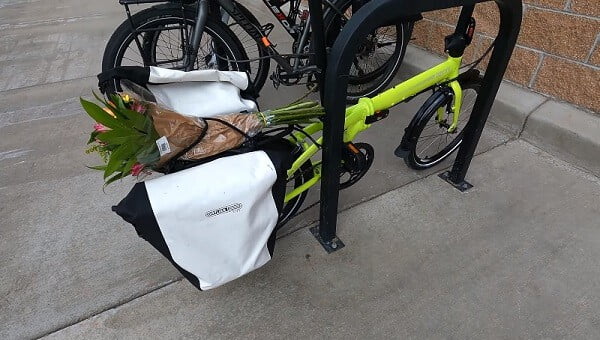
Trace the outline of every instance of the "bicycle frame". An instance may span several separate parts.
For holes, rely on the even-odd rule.
[[[452,115],[452,124],[447,131],[451,132],[455,130],[458,122],[462,101],[462,89],[457,79],[461,63],[462,57],[453,57],[449,56],[447,60],[387,90],[372,98],[361,98],[358,103],[346,109],[343,139],[344,143],[350,142],[360,133],[370,128],[372,124],[367,124],[367,118],[381,111],[386,110],[440,84],[447,84],[453,92]],[[312,135],[323,130],[323,123],[319,122],[307,126],[303,129],[303,133],[297,132],[292,135],[291,140],[300,146],[303,151],[294,162],[287,173],[289,179],[299,170],[301,166],[309,160],[318,152],[323,141],[322,136],[314,143],[309,143],[307,135]],[[320,181],[321,177],[320,164],[314,164],[313,169],[313,177],[287,194],[286,193],[285,203],[296,197]]]
[[[262,43],[261,47],[266,49],[271,57],[287,72],[291,72],[299,66],[297,62],[294,67],[280,54],[276,51],[274,47],[267,38],[263,31],[263,27],[258,27],[254,24],[238,9],[234,0],[216,0],[213,2],[210,0],[199,0],[195,2],[196,21],[198,23],[194,28],[189,37],[190,44],[186,46],[186,50],[183,56],[183,64],[182,68],[186,71],[192,70],[196,59],[204,28],[208,16],[221,8],[237,23],[256,41]],[[284,15],[280,8],[271,2],[273,0],[262,0],[272,13],[284,27],[294,40],[301,39],[305,43],[310,32],[309,25],[305,24],[304,30],[300,33],[296,31],[296,25],[289,17]],[[119,3],[125,7],[128,19],[132,26],[132,30],[135,30],[129,5],[135,4],[154,3],[164,3],[170,1],[164,0],[119,0]],[[189,8],[193,5],[194,1],[182,1],[179,3],[175,1],[171,1],[172,4],[182,8],[180,9]],[[141,45],[136,35],[136,43],[141,52]]]
[[[246,31],[255,41],[260,43],[260,48],[264,48],[275,61],[281,67],[287,72],[292,72],[296,70],[300,67],[300,62],[298,57],[293,65],[280,55],[267,37],[268,33],[263,32],[263,27],[258,27],[254,24],[250,22],[246,16],[237,9],[235,0],[217,0],[218,4],[228,13],[230,17]],[[307,18],[303,27],[298,27],[296,20],[289,15],[285,15],[280,6],[272,0],[262,0],[265,5],[294,41],[298,43],[297,50],[293,52],[302,51],[306,45],[310,31],[310,16]],[[328,1],[323,2],[329,6],[334,6]],[[294,10],[291,7],[290,13]]]
[[[208,16],[221,12],[222,19],[227,22],[230,18],[242,27],[258,45],[262,49],[280,66],[286,77],[291,79],[300,78],[308,74],[317,72],[319,68],[311,62],[302,64],[302,59],[309,56],[301,53],[307,46],[311,32],[310,15],[298,23],[297,19],[299,13],[295,10],[298,6],[292,6],[288,15],[283,12],[277,0],[262,0],[272,14],[284,28],[294,41],[296,46],[293,52],[293,58],[287,58],[280,54],[267,37],[273,24],[261,25],[253,22],[239,9],[235,0],[155,0],[119,0],[120,4],[124,6],[133,31],[142,32],[147,30],[136,30],[133,22],[129,5],[149,3],[168,3],[167,5],[180,7],[183,13],[184,8],[194,8],[196,23],[192,32],[186,33],[185,40],[190,42],[185,48],[182,58],[166,61],[171,62],[182,61],[182,66],[177,68],[190,72],[194,67],[204,29]],[[331,10],[342,14],[331,0],[322,0],[326,16]],[[355,0],[352,5],[358,7],[367,0]],[[142,51],[142,45],[136,34],[135,40],[139,50]],[[161,30],[157,28],[148,30]]]
[[[265,49],[275,62],[287,72],[291,72],[298,71],[300,67],[300,58],[296,58],[293,65],[278,52],[268,38],[263,26],[259,27],[253,23],[237,8],[235,0],[216,0],[217,4],[259,44],[260,48]],[[298,26],[296,19],[297,12],[292,17],[293,8],[290,9],[290,15],[285,15],[280,6],[274,0],[262,0],[265,5],[294,41],[297,42],[297,48],[293,53],[299,54],[306,46],[310,33],[310,14],[306,19],[303,26]],[[203,26],[195,27],[191,36],[192,44],[190,47],[189,60],[196,60],[192,57],[197,53],[202,33]],[[198,0],[198,15],[197,20],[202,18],[205,14],[209,12],[207,0]],[[323,3],[326,7],[326,11],[331,10],[337,10],[332,2],[328,0],[324,0]],[[188,61],[185,65],[186,69],[190,68],[192,63]]]

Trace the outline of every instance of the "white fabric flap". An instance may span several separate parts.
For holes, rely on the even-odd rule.
[[[176,83],[157,85],[148,85],[148,88],[154,95],[158,104],[185,115],[200,117],[212,117],[216,115],[242,112],[244,111],[253,112],[257,110],[257,106],[255,102],[251,100],[247,100],[240,97],[240,90],[235,86],[228,82],[216,82],[194,82]]]
[[[265,152],[258,151],[219,159],[209,163],[158,178],[146,182],[147,193],[158,224],[174,261],[180,266],[197,277],[203,290],[213,288],[228,282],[262,266],[270,260],[267,242],[277,222],[278,214],[271,190],[277,178],[275,167]]]
[[[231,71],[207,70],[198,70],[186,72],[182,71],[150,66],[149,82],[155,84],[182,82],[228,82],[240,89],[243,90],[247,89],[249,82],[247,74],[243,72]]]

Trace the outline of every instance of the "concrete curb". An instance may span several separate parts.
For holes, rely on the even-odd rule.
[[[570,105],[549,100],[531,114],[525,126],[521,137],[527,141],[541,148],[550,153],[557,153],[566,160],[590,171],[600,177],[600,117],[596,115],[580,110]]]
[[[547,152],[564,159],[600,177],[600,115],[595,115],[571,105],[553,100],[542,95],[504,81],[501,86],[490,115],[489,122],[507,132],[514,138],[521,138]],[[414,46],[410,45],[407,50],[403,65],[410,74],[414,74],[442,61],[440,57]]]

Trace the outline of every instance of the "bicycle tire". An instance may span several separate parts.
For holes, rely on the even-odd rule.
[[[462,142],[464,132],[464,128],[471,114],[474,103],[478,95],[481,85],[480,81],[476,80],[468,80],[460,82],[463,90],[463,102],[461,106],[461,113],[459,119],[459,124],[452,139],[448,142],[448,136],[453,134],[447,133],[447,127],[433,119],[440,108],[444,109],[452,99],[452,93],[449,89],[441,89],[437,90],[432,94],[413,118],[406,130],[401,147],[405,150],[404,162],[411,168],[417,170],[424,170],[432,167],[438,164],[456,151]],[[441,149],[430,156],[422,153],[437,142],[435,136],[439,137]],[[425,149],[419,149],[419,142],[425,142]],[[451,120],[451,116],[446,109],[447,118]],[[421,136],[424,132],[434,134],[430,135]],[[441,141],[444,135],[446,136],[443,143]]]
[[[301,207],[307,195],[308,190],[306,190],[286,203],[285,203],[279,216],[277,227],[280,228],[292,219],[296,214]],[[309,160],[302,165],[294,175],[291,181],[287,181],[289,182],[294,181],[287,187],[290,191],[298,187],[303,184],[310,179],[313,175],[313,168],[312,164]],[[286,188],[286,194],[288,191]]]
[[[120,66],[125,66],[124,59],[129,47],[133,47],[132,54],[138,53],[139,59],[135,60],[127,57],[129,65],[162,66],[156,59],[156,54],[149,56],[151,50],[150,43],[157,40],[156,32],[162,33],[168,30],[169,25],[182,24],[182,9],[163,6],[155,6],[143,10],[133,15],[132,19],[135,29],[160,29],[159,31],[143,32],[138,33],[138,40],[142,46],[143,51],[139,51],[135,41],[136,33],[131,28],[129,20],[124,21],[114,32],[108,41],[103,55],[102,70],[105,71]],[[233,60],[244,60],[248,59],[242,48],[241,44],[226,25],[209,17],[207,21],[203,38],[207,36],[218,44],[218,48],[222,48],[228,59]],[[237,62],[225,63],[218,61],[217,69],[224,70],[247,71],[248,63]],[[185,25],[193,25],[195,17],[194,12],[188,9],[185,13]],[[199,52],[197,63],[199,69],[201,56]],[[119,86],[116,82],[113,86],[118,90]],[[179,53],[183,53],[181,46],[178,47]],[[179,68],[172,65],[168,68]],[[147,58],[141,56],[145,54]]]
[[[249,59],[259,59],[250,63],[250,68],[254,86],[257,93],[263,88],[269,75],[270,67],[270,58],[268,58],[269,54],[265,49],[261,41],[255,41],[237,22],[233,22],[227,25],[239,40],[244,51],[248,55]],[[256,17],[247,8],[237,1],[234,2],[240,11],[250,22],[258,27],[262,26]]]
[[[411,22],[403,22],[395,25],[396,33],[396,42],[393,50],[388,59],[375,69],[361,76],[353,76],[351,68],[348,81],[347,100],[351,102],[355,102],[362,97],[370,97],[375,95],[384,89],[393,79],[402,63],[410,37],[411,37],[414,24]],[[338,11],[331,8],[327,8],[324,15],[324,28],[327,46],[331,48],[343,25],[340,24]],[[351,7],[353,0],[336,0],[332,5],[342,13],[346,13]]]

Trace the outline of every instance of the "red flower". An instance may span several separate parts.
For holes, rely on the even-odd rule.
[[[110,129],[103,125],[99,123],[95,123],[93,126],[94,130],[97,132],[101,133],[109,131]]]
[[[131,174],[134,176],[138,176],[144,169],[144,165],[140,163],[135,163],[137,164],[134,164],[131,170]]]

